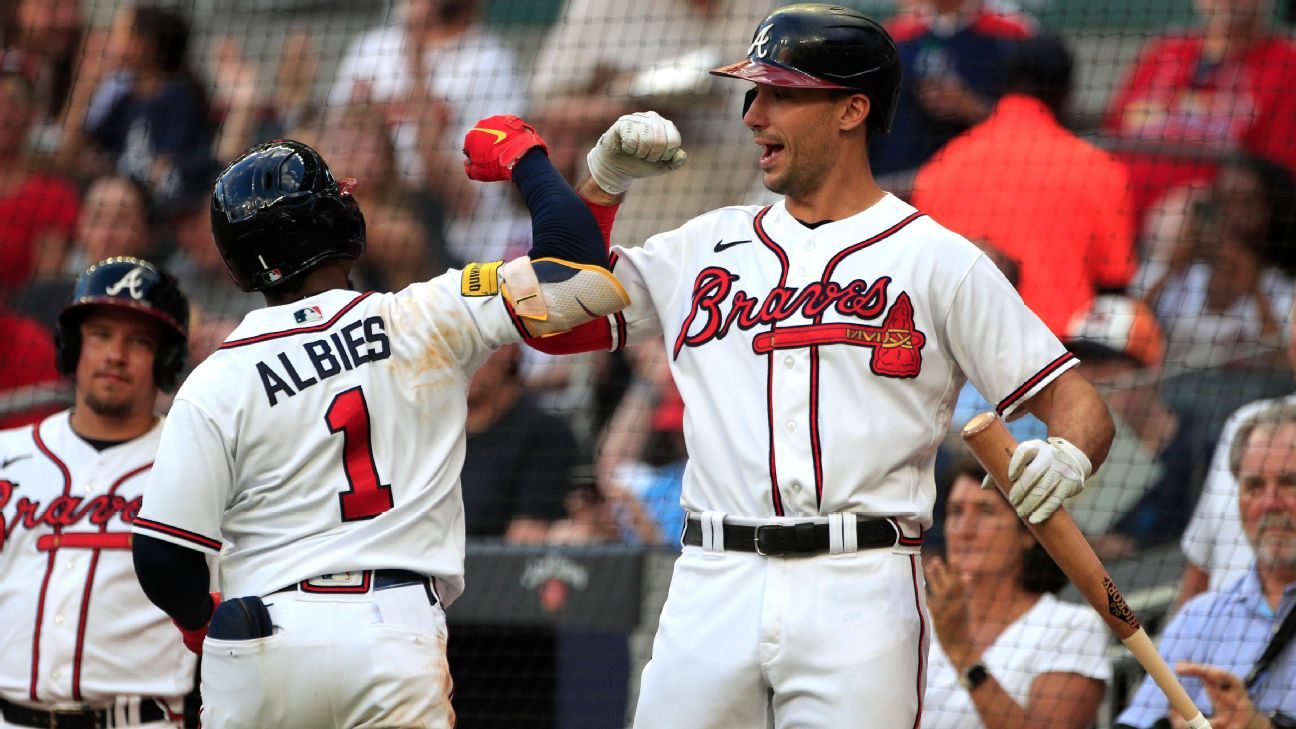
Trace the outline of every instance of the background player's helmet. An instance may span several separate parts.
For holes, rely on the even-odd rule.
[[[218,176],[212,193],[211,208],[213,239],[235,283],[245,291],[260,291],[297,278],[325,260],[338,257],[357,258],[366,250],[365,223],[356,199],[350,195],[351,179],[339,184],[320,155],[308,145],[293,140],[277,140],[250,148]]]
[[[870,137],[889,133],[895,112],[901,77],[899,53],[893,39],[881,25],[855,10],[835,5],[804,3],[780,7],[759,24],[745,60],[710,71],[716,75],[727,76],[775,86],[851,90],[861,92],[868,96],[871,106],[867,122]]]
[[[168,392],[173,391],[184,363],[187,347],[189,306],[174,277],[148,261],[131,257],[112,257],[92,265],[77,280],[70,300],[59,315],[56,336],[56,363],[61,375],[73,375],[76,370],[82,343],[80,325],[90,307],[113,306],[136,310],[156,318],[162,325],[162,336],[154,363],[154,380],[158,387]]]

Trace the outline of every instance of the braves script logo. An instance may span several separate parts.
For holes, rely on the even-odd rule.
[[[8,536],[20,528],[31,530],[57,526],[65,529],[82,524],[98,528],[117,517],[128,529],[141,507],[142,496],[129,500],[121,496],[100,495],[90,499],[72,496],[58,496],[46,505],[23,496],[17,500],[12,517],[6,522],[0,514],[0,551],[4,548]],[[110,544],[80,545],[78,535],[65,533],[60,540],[51,535],[42,535],[37,549],[46,549],[61,546],[110,546]],[[18,485],[10,480],[0,480],[0,512],[7,509]],[[97,538],[110,537],[128,538],[129,534],[102,534],[96,531],[92,536]],[[125,539],[108,539],[114,543]]]
[[[752,347],[757,354],[767,354],[775,350],[834,344],[873,348],[869,365],[873,374],[898,378],[915,378],[921,370],[921,350],[925,344],[925,334],[916,329],[913,305],[907,293],[901,292],[888,310],[888,288],[892,278],[884,276],[870,283],[858,278],[845,284],[815,281],[802,288],[781,286],[772,288],[763,300],[733,286],[740,276],[720,267],[707,267],[700,272],[693,287],[692,304],[674,347],[673,357],[677,357],[684,346],[696,347],[725,337],[735,323],[743,331],[759,326],[770,326],[772,330],[756,334]],[[872,321],[885,313],[881,326],[843,322],[821,323],[822,315],[830,310],[842,316]],[[775,326],[798,314],[816,323],[806,325]]]
[[[143,298],[143,268],[137,266],[127,273],[120,279],[105,290],[106,294],[110,296],[116,296],[124,289],[128,289],[131,297],[137,300]]]
[[[1105,575],[1102,579],[1102,583],[1106,590],[1108,598],[1108,607],[1110,614],[1128,625],[1136,631],[1141,627],[1139,621],[1110,577]]]
[[[749,47],[748,56],[755,54],[757,57],[764,58],[767,53],[766,47],[770,41],[770,33],[772,29],[772,24],[768,24],[760,28],[757,35]]]

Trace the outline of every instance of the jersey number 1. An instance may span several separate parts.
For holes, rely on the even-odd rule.
[[[373,454],[370,437],[370,420],[366,402],[359,386],[338,394],[328,408],[325,419],[331,433],[343,433],[343,466],[350,488],[339,494],[340,508],[343,522],[369,519],[392,508],[393,503],[390,485],[381,484]]]

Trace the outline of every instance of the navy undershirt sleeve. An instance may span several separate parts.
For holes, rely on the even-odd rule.
[[[533,259],[550,257],[572,262],[608,268],[607,251],[597,222],[586,205],[552,165],[543,150],[536,148],[526,153],[513,168],[512,179],[522,193],[532,218],[532,246],[527,254]]]
[[[138,533],[133,535],[132,544],[133,559],[138,581],[149,600],[187,629],[196,629],[204,626],[213,612],[209,591],[210,576],[204,553]]]

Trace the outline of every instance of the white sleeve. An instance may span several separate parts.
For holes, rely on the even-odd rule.
[[[1181,538],[1181,549],[1190,563],[1208,571],[1214,566],[1212,557],[1225,519],[1237,519],[1237,485],[1229,467],[1229,446],[1238,424],[1231,419],[1226,425],[1217,444],[1202,488],[1202,492],[1188,525]]]
[[[474,369],[488,352],[506,344],[521,341],[524,332],[498,292],[480,294],[472,293],[461,282],[464,273],[458,269],[451,269],[428,281],[415,283],[390,297],[387,303],[393,309],[386,318],[408,332],[409,337],[402,337],[401,341],[416,342],[426,348],[432,343],[438,343],[463,367]]]
[[[1078,363],[1057,338],[1024,303],[1018,293],[990,260],[981,254],[957,285],[945,321],[945,335],[955,360],[977,389],[993,404],[1000,415],[1006,416],[1063,372]]]
[[[234,486],[232,459],[229,447],[219,425],[198,407],[187,400],[177,399],[168,414],[161,437],[156,458],[144,493],[141,509],[131,531],[186,547],[214,554],[220,552],[222,520]]]
[[[662,297],[671,297],[680,278],[679,258],[673,253],[672,236],[676,231],[651,237],[642,247],[614,246],[612,250],[612,272],[625,289],[630,299],[630,304],[624,310],[608,318],[612,321],[613,349],[620,349],[627,345],[661,339],[662,333],[658,305],[654,298],[654,293]],[[669,303],[671,298],[662,298],[663,303]]]

